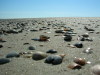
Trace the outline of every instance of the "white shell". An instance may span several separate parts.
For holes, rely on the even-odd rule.
[[[91,67],[91,72],[95,75],[100,75],[100,65],[93,65],[95,66]]]

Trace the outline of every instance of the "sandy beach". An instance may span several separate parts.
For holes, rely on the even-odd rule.
[[[6,58],[7,55],[7,54],[15,52],[16,53],[26,52],[30,52],[30,57],[26,56],[29,54],[25,54],[21,55],[18,57],[7,58],[8,60],[9,58],[10,62],[4,64],[0,64],[0,75],[93,75],[90,70],[90,69],[93,65],[100,64],[100,22],[100,17],[67,17],[63,18],[40,18],[14,19],[0,19],[0,46],[1,44],[0,51],[0,59],[2,58]],[[40,51],[45,53],[49,56],[52,55],[56,55],[65,54],[65,56],[62,60],[62,63],[56,65],[50,64],[44,62],[46,58],[37,61],[32,59],[31,54],[38,51]],[[68,68],[68,65],[72,63],[75,58],[81,58],[85,59],[87,63],[80,69],[74,69]],[[72,40],[70,41],[66,41],[64,40],[65,36],[64,35],[68,30],[69,28],[69,32],[71,29],[73,33],[76,33],[72,35],[71,32],[70,35],[72,36]],[[39,39],[40,35],[44,35],[50,37],[48,41],[36,41],[33,39]],[[73,48],[68,46],[70,44],[72,45],[79,42],[80,42],[84,45],[83,46],[82,48],[76,48],[78,47]],[[88,33],[88,38],[85,39],[87,40],[82,41],[78,40],[79,35],[83,35],[85,34]],[[52,53],[54,54],[48,53],[46,53],[46,52],[51,49],[53,49],[57,51],[57,53]],[[89,53],[83,52],[88,48],[92,48],[91,52]],[[29,46],[31,46],[35,47],[35,50],[29,50]],[[56,33],[57,30],[61,30],[64,32],[62,33]],[[87,27],[88,29],[84,28]],[[93,30],[88,30],[91,29]]]

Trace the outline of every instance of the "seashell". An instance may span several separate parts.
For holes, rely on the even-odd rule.
[[[35,47],[33,46],[29,46],[29,50],[35,50]]]
[[[71,63],[73,64],[69,64],[68,67],[68,68],[73,69],[81,69],[82,67],[82,66],[76,63]]]
[[[76,58],[75,57],[74,62],[82,66],[84,66],[86,64],[86,60],[81,58]]]
[[[68,35],[64,37],[64,40],[67,41],[71,41],[72,40],[72,36],[70,35]]]
[[[83,50],[83,54],[84,53],[90,54],[94,52],[92,51],[93,49],[89,47],[90,48],[88,48],[85,50]]]
[[[50,37],[44,35],[40,35],[40,37],[39,41],[47,41]]]
[[[39,60],[43,59],[47,57],[47,54],[39,51],[34,53],[33,52],[32,59],[35,60]]]
[[[78,48],[82,48],[83,46],[83,44],[79,42],[80,43],[75,43],[74,46],[76,46]]]
[[[5,58],[0,58],[0,65],[3,64],[9,63],[11,61],[9,59]]]
[[[51,49],[46,52],[47,53],[57,53],[57,51],[53,49]]]
[[[95,75],[100,75],[100,65],[98,64],[99,65],[94,65],[94,66],[90,68],[91,72]]]
[[[52,56],[48,56],[45,61],[45,63],[56,65],[61,64],[63,59],[63,57],[59,55],[50,55]],[[64,55],[63,54],[63,56],[64,56]]]
[[[18,57],[20,57],[20,54],[13,52],[8,54],[7,53],[6,58]]]

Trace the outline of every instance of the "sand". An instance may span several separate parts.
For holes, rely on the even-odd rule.
[[[98,64],[100,63],[100,18],[98,17],[75,17],[72,18],[68,17],[66,18],[40,18],[22,19],[0,19],[0,38],[4,39],[7,42],[0,42],[0,45],[4,45],[2,46],[4,47],[0,48],[0,58],[5,58],[8,53],[15,52],[19,53],[20,52],[30,52],[28,49],[29,46],[34,46],[37,48],[31,52],[39,51],[46,53],[46,51],[50,49],[54,49],[57,50],[57,53],[52,55],[64,54],[66,54],[66,56],[64,58],[62,63],[58,65],[55,65],[44,63],[45,59],[37,61],[36,61],[31,58],[26,58],[22,57],[16,58],[8,58],[12,61],[11,62],[1,65],[0,66],[0,75],[92,75],[90,69],[93,65]],[[63,29],[64,26],[74,29],[74,32],[77,33],[75,36],[71,36],[73,37],[71,42],[68,42],[64,41],[64,39],[63,34],[59,33],[55,33],[55,30],[58,30]],[[67,67],[71,62],[72,64],[75,57],[80,58],[85,58],[86,60],[91,62],[91,64],[87,64],[84,66],[81,67],[83,68],[79,70],[77,69],[74,70]],[[74,48],[68,47],[68,44],[73,44],[77,42],[81,42],[78,40],[77,39],[78,35],[81,35],[85,33],[89,33],[89,36],[89,37],[93,39],[93,41],[81,41],[83,43],[84,47],[82,48]],[[45,35],[50,37],[50,41],[45,42],[41,42],[32,40],[34,38],[39,38],[40,35]],[[89,47],[93,48],[93,53],[89,54],[83,53],[83,49],[84,50]],[[15,29],[18,31],[22,30],[22,32],[15,33],[11,33],[3,32],[1,31],[8,30],[12,30]],[[85,26],[86,26],[95,30],[93,33],[90,33],[90,32],[85,30],[84,27]],[[35,29],[39,31],[30,31],[30,30]],[[38,30],[43,27],[44,27],[44,30]],[[30,43],[27,45],[22,45],[25,43]],[[55,35],[59,35],[60,36],[55,36]],[[46,32],[51,32],[49,33]],[[44,45],[42,46],[39,45]],[[49,54],[51,55],[53,54]],[[45,29],[46,28],[48,29]]]

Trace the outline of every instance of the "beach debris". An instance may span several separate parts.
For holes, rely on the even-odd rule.
[[[48,40],[50,37],[44,35],[40,35],[40,37],[39,41],[48,41]]]
[[[37,49],[33,46],[29,46],[28,49],[30,50],[34,50]]]
[[[51,55],[46,58],[45,63],[52,64],[52,65],[56,65],[61,64],[65,55],[66,54],[63,54],[59,55]]]
[[[89,42],[93,41],[93,39],[88,37],[89,38],[85,38],[86,41],[91,41]]]
[[[73,69],[81,69],[82,67],[82,66],[76,63],[72,63],[68,65],[68,68]]]
[[[57,51],[53,49],[48,50],[46,53],[52,53],[50,54],[57,53]]]
[[[95,75],[100,75],[100,64],[96,64],[98,65],[95,65],[90,68],[91,72]]]
[[[10,62],[10,60],[6,58],[0,58],[0,65],[5,64]]]
[[[82,58],[76,58],[75,57],[74,62],[82,66],[84,66],[86,63],[85,57],[84,59]]]
[[[68,35],[64,37],[64,40],[67,41],[71,41],[72,40],[72,36],[70,35]]]
[[[2,46],[4,45],[0,45],[0,48],[4,47]]]
[[[84,25],[84,29],[88,31],[96,31],[93,29],[89,28],[85,26]]]
[[[87,49],[83,50],[83,54],[84,53],[90,54],[94,52],[92,51],[93,49],[89,47]]]
[[[73,45],[78,48],[83,48],[83,44],[80,42],[76,43]]]
[[[39,60],[43,59],[47,57],[47,54],[43,52],[37,51],[39,52],[34,52],[32,56],[32,59],[35,60]]]
[[[7,53],[6,58],[8,58],[19,57],[20,57],[20,54],[18,53],[13,52],[8,54]]]

